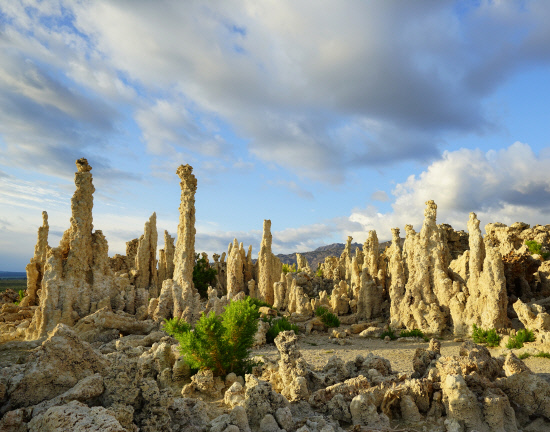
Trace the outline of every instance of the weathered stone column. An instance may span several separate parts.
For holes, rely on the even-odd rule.
[[[166,279],[163,283],[156,307],[153,313],[153,318],[158,321],[172,317],[181,318],[192,325],[199,318],[200,304],[200,297],[193,283],[193,272],[195,257],[195,195],[197,187],[197,181],[192,172],[192,167],[188,165],[181,165],[176,172],[180,178],[181,196],[181,201],[179,209],[180,214],[178,228],[178,234],[174,256],[174,272],[173,279]]]
[[[38,292],[41,288],[41,285],[44,274],[47,254],[50,248],[48,244],[48,237],[49,229],[47,212],[42,211],[43,225],[38,228],[38,238],[35,247],[34,255],[30,262],[26,267],[27,279],[27,291],[26,295],[19,305],[21,306],[33,306],[38,304]]]
[[[187,286],[194,287],[192,277],[194,265],[195,251],[195,236],[196,232],[195,225],[195,195],[197,188],[197,182],[196,178],[192,173],[193,168],[189,165],[181,165],[177,170],[176,174],[180,177],[181,197],[181,203],[179,209],[180,213],[176,246],[174,257],[174,275],[173,279],[179,283],[182,288]]]
[[[159,294],[157,286],[157,263],[156,254],[158,237],[156,223],[156,213],[153,213],[150,218],[145,224],[144,233],[139,239],[136,257],[135,258],[135,266],[137,273],[135,284],[136,289],[148,289],[150,298],[158,297]]]
[[[273,306],[274,300],[274,290],[273,286],[274,282],[278,281],[278,277],[275,279],[271,269],[274,267],[271,246],[272,248],[272,235],[270,231],[271,225],[271,220],[264,220],[262,241],[258,257],[258,282],[257,291],[259,298]]]
[[[243,255],[242,250],[239,246],[237,239],[234,239],[233,245],[228,255],[227,264],[227,294],[234,296],[245,289],[243,274]]]

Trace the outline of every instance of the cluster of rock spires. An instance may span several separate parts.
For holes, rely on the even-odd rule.
[[[155,212],[145,224],[144,235],[127,243],[126,254],[109,257],[107,241],[101,231],[92,229],[93,188],[91,168],[86,159],[77,160],[76,189],[72,199],[70,228],[63,234],[59,247],[48,246],[48,219],[45,211],[33,257],[27,267],[27,294],[19,304],[4,303],[0,311],[0,343],[9,348],[37,347],[25,361],[0,369],[0,431],[96,430],[117,431],[268,431],[331,432],[353,424],[361,430],[387,429],[394,417],[417,425],[422,421],[440,431],[514,431],[539,417],[550,420],[550,385],[511,354],[505,359],[493,358],[485,348],[465,342],[458,357],[441,357],[437,340],[433,339],[428,350],[419,349],[414,360],[414,377],[393,373],[388,360],[370,355],[345,363],[334,356],[321,371],[315,370],[302,359],[294,332],[282,332],[275,341],[281,357],[277,364],[266,363],[245,377],[227,376],[224,381],[203,370],[193,377],[178,353],[176,341],[165,334],[160,325],[165,318],[180,317],[193,325],[204,311],[220,313],[230,301],[248,295],[262,299],[289,317],[303,331],[327,330],[313,312],[320,305],[339,315],[342,323],[364,329],[365,336],[389,326],[395,329],[418,329],[429,335],[468,335],[473,324],[505,333],[525,327],[536,331],[540,341],[550,344],[550,315],[545,311],[550,302],[550,262],[529,253],[525,240],[536,240],[545,249],[550,246],[550,226],[488,224],[483,237],[476,214],[471,212],[466,233],[436,222],[437,204],[427,201],[423,227],[418,233],[408,224],[404,243],[397,228],[392,230],[392,245],[380,253],[377,233],[371,230],[362,248],[351,251],[351,236],[341,257],[329,257],[316,269],[310,269],[307,260],[297,253],[298,272],[283,272],[282,264],[272,251],[271,220],[264,221],[262,241],[257,261],[253,262],[251,245],[246,251],[236,238],[222,255],[214,254],[212,266],[217,272],[215,285],[208,289],[208,299],[202,299],[192,281],[195,258],[195,195],[198,183],[189,165],[179,167],[181,199],[177,237],[164,232],[164,248],[157,253],[158,237]],[[230,411],[213,418],[204,400],[222,398]],[[263,323],[255,340],[262,345],[268,325]]]

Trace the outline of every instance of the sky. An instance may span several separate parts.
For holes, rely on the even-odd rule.
[[[361,244],[373,228],[381,241],[391,239],[391,227],[421,227],[425,201],[432,199],[438,204],[438,221],[465,230],[469,212],[476,212],[483,226],[489,222],[547,224],[550,206],[550,1],[481,1],[303,0],[146,1],[4,0],[0,3],[0,271],[22,271],[32,256],[43,209],[49,213],[50,246],[57,246],[64,230],[70,226],[70,199],[74,191],[75,159],[87,157],[94,177],[94,229],[101,229],[108,239],[110,255],[125,252],[125,242],[140,236],[151,213],[156,212],[160,249],[164,230],[176,235],[180,190],[176,169],[181,164],[191,164],[198,181],[196,200],[196,250],[221,253],[235,237],[258,254],[264,219],[272,219],[273,253],[304,252],[351,237]]]

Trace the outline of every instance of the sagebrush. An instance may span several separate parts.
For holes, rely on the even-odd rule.
[[[315,311],[315,315],[318,316],[325,326],[330,328],[335,327],[339,327],[340,325],[340,321],[336,315],[332,313],[326,308],[322,306],[319,306]]]
[[[296,264],[288,265],[290,264],[283,264],[282,267],[282,272],[286,274],[287,273],[297,273]]]
[[[533,331],[526,329],[522,329],[517,332],[515,336],[511,336],[506,344],[506,348],[511,349],[517,349],[522,348],[525,342],[535,342],[535,337]]]
[[[526,240],[525,243],[528,247],[531,254],[537,254],[543,257],[544,260],[547,260],[550,256],[550,252],[543,252],[542,249],[542,245],[537,242],[534,240]]]
[[[501,337],[497,333],[496,329],[483,329],[479,327],[475,324],[473,324],[472,329],[472,338],[475,343],[484,343],[491,347],[497,347],[500,343]]]
[[[273,343],[278,334],[283,331],[288,331],[293,330],[297,334],[299,333],[299,329],[296,325],[289,322],[286,317],[282,317],[272,321],[271,326],[266,334],[266,343]]]
[[[387,336],[392,340],[398,339],[394,332],[392,328],[389,328],[389,329],[383,332],[382,333],[380,336],[381,339],[385,339],[386,335]]]
[[[165,320],[164,330],[176,338],[180,344],[180,352],[191,369],[211,369],[215,376],[225,376],[232,372],[243,376],[250,372],[255,363],[250,358],[250,353],[258,327],[259,314],[258,309],[248,296],[245,300],[233,301],[227,306],[222,314],[217,315],[212,311],[209,315],[203,314],[193,329],[184,321],[176,318]]]
[[[418,337],[424,339],[425,339],[425,337],[422,331],[418,329],[414,329],[410,330],[402,330],[400,333],[400,337]]]

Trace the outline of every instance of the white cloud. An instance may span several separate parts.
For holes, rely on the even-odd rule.
[[[204,121],[200,113],[196,111],[192,112],[179,101],[157,100],[153,106],[141,109],[136,112],[136,120],[142,131],[143,137],[147,145],[148,150],[153,154],[157,155],[173,153],[176,148],[181,147],[199,154],[210,156],[214,156],[229,152],[229,146],[219,134],[217,128],[209,122]]]
[[[517,142],[506,148],[498,151],[492,150],[484,153],[479,150],[464,149],[444,153],[441,159],[433,163],[418,176],[410,176],[406,182],[397,185],[393,191],[395,198],[391,212],[381,214],[376,207],[354,210],[348,220],[361,224],[363,235],[370,229],[376,229],[380,238],[391,238],[390,228],[397,227],[403,229],[405,224],[412,224],[419,230],[423,219],[423,209],[427,200],[433,199],[438,206],[438,223],[450,223],[456,229],[465,229],[469,212],[476,212],[483,225],[492,222],[501,222],[507,224],[520,221],[532,224],[544,224],[550,211],[550,179],[547,174],[550,169],[550,156],[546,154],[536,155],[527,144]]]
[[[480,132],[495,125],[483,108],[484,98],[520,69],[550,62],[549,33],[546,17],[550,16],[550,8],[542,3],[482,2],[479,6],[458,8],[451,2],[396,2],[380,1],[344,3],[282,0],[274,4],[240,0],[211,3],[131,0],[123,1],[17,3],[8,1],[0,7],[6,17],[2,45],[9,54],[0,71],[1,127],[10,152],[23,162],[27,153],[15,151],[16,146],[36,147],[39,140],[51,149],[50,154],[73,154],[75,145],[91,142],[100,147],[117,135],[122,112],[135,118],[150,152],[169,157],[177,146],[199,156],[228,156],[228,146],[222,124],[247,143],[250,153],[268,163],[274,162],[299,175],[325,182],[344,182],[347,170],[359,166],[376,166],[404,160],[428,161],[438,156],[442,136],[448,132]]]
[[[401,3],[376,1],[363,3],[301,2],[279,1],[276,6],[243,0],[217,3],[215,8],[203,3],[162,3],[165,7],[145,1],[84,3],[74,8],[77,28],[90,36],[93,46],[110,64],[152,93],[161,92],[172,110],[161,115],[166,119],[177,113],[182,124],[188,124],[188,111],[179,100],[183,98],[193,106],[192,111],[204,113],[214,121],[221,119],[231,125],[239,136],[247,140],[251,153],[267,162],[273,161],[301,175],[323,181],[340,182],[344,180],[344,169],[354,165],[390,164],[397,160],[427,160],[437,156],[441,137],[446,131],[478,132],[494,125],[483,109],[483,98],[488,94],[481,82],[489,78],[495,88],[524,64],[532,64],[533,60],[548,61],[543,46],[533,39],[544,38],[544,21],[529,9],[547,9],[539,4],[525,7],[521,21],[510,21],[502,10],[517,10],[517,5],[482,4],[479,8],[465,9],[460,18],[451,2]],[[152,149],[163,149],[161,144],[176,139],[186,142],[189,127],[177,133],[158,118],[147,123],[140,114],[138,120]],[[489,61],[486,52],[497,44],[506,53],[508,45],[498,43],[498,37],[515,34],[514,61]],[[488,22],[493,26],[495,36],[488,38],[476,30]]]

